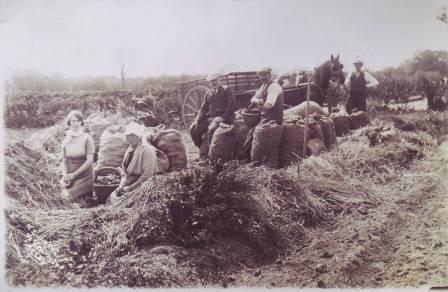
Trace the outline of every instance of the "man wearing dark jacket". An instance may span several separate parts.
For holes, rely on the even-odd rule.
[[[207,77],[211,87],[206,94],[206,95],[199,111],[195,119],[189,128],[192,139],[195,145],[201,148],[205,138],[209,144],[213,133],[220,123],[228,124],[232,124],[234,120],[236,104],[234,94],[231,88],[220,83],[219,75],[211,75]],[[200,154],[202,158],[205,158],[208,147],[205,148]]]

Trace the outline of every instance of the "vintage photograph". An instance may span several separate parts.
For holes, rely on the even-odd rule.
[[[0,0],[0,70],[3,108],[4,248],[4,282],[8,289],[27,288],[379,288],[448,288],[448,0],[314,0],[130,0]]]

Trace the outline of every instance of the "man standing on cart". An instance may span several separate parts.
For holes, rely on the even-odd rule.
[[[202,159],[207,158],[210,141],[213,134],[221,122],[228,125],[233,124],[236,106],[235,97],[232,89],[226,85],[222,85],[218,74],[208,75],[207,80],[210,84],[210,88],[206,94],[200,109],[195,119],[188,129],[195,145],[200,148],[200,156]]]

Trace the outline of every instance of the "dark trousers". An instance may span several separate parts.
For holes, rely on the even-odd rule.
[[[346,106],[346,112],[350,114],[353,110],[355,108],[362,111],[367,111],[366,104],[367,92],[365,91],[350,91]]]
[[[199,149],[200,154],[200,158],[204,159],[208,157],[209,148],[213,134],[216,128],[209,130],[209,126],[214,118],[210,118],[208,119],[204,119],[198,122],[196,127],[190,127],[189,131],[192,139],[194,143]]]

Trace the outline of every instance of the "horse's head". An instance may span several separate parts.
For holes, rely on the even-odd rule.
[[[342,69],[343,69],[343,65],[341,62],[340,64],[339,53],[335,58],[332,54],[329,63],[328,62],[331,76],[331,79],[333,79],[337,81],[341,84],[344,83],[344,75]]]

